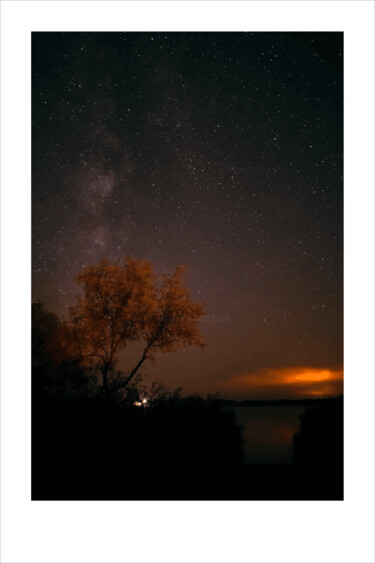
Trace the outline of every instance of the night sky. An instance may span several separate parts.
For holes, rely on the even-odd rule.
[[[33,297],[63,318],[80,289],[72,279],[85,266],[106,257],[115,260],[127,255],[151,260],[157,270],[172,272],[180,263],[188,266],[187,284],[195,301],[205,302],[206,315],[199,324],[208,348],[204,350],[191,348],[165,355],[142,371],[150,383],[155,377],[172,389],[181,386],[185,392],[220,392],[223,396],[249,398],[317,396],[342,392],[343,342],[343,177],[343,58],[342,33],[32,33],[32,215]],[[128,369],[132,352],[121,355],[119,368]]]

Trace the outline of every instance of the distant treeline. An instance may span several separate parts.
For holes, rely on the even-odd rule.
[[[227,406],[241,407],[242,406],[307,406],[315,406],[321,404],[327,404],[333,403],[337,401],[337,399],[342,399],[342,395],[338,397],[315,398],[311,399],[288,399],[266,400],[261,400],[247,399],[242,401],[226,399],[224,402]]]

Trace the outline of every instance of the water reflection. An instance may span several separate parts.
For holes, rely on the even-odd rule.
[[[234,407],[238,423],[244,426],[243,436],[245,441],[244,448],[247,463],[292,463],[292,447],[293,435],[298,431],[299,417],[306,409],[306,406],[300,405],[294,405],[292,406],[246,406]]]

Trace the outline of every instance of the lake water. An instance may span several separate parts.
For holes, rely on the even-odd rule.
[[[243,435],[245,442],[244,446],[245,460],[248,463],[292,463],[293,458],[292,453],[293,435],[298,431],[299,423],[299,415],[305,411],[306,407],[302,405],[293,405],[291,406],[246,406],[234,407],[237,423],[241,424],[244,428]]]

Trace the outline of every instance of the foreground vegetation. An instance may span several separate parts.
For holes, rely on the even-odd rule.
[[[181,396],[180,392],[170,393],[160,388],[158,394],[146,402],[140,386],[141,394],[135,389],[128,399],[113,398],[100,394],[70,396],[51,392],[34,392],[32,415],[32,499],[37,500],[292,500],[338,500],[343,498],[342,431],[342,400],[338,399],[310,407],[301,418],[301,427],[294,440],[294,463],[289,465],[268,465],[244,464],[242,429],[236,422],[234,410],[217,397]]]
[[[221,488],[216,491],[212,490],[213,477],[221,477],[221,487],[225,486],[228,474],[237,472],[241,468],[243,459],[241,429],[236,423],[232,412],[225,409],[220,401],[213,398],[203,399],[197,396],[183,398],[177,393],[155,400],[150,406],[141,406],[100,397],[83,398],[40,397],[33,403],[33,499],[137,499],[200,498],[206,494],[220,496]]]

